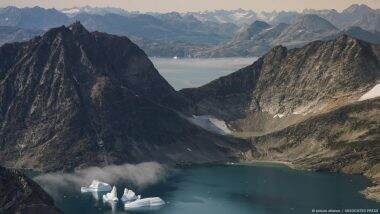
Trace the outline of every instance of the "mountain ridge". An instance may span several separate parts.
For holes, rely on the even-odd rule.
[[[357,99],[361,90],[365,91],[374,85],[379,76],[379,64],[378,57],[369,43],[343,35],[335,40],[323,42],[319,41],[313,42],[303,47],[289,50],[281,46],[277,46],[253,64],[227,76],[215,80],[210,83],[195,89],[184,89],[179,91],[196,103],[198,114],[209,114],[217,116],[228,121],[238,120],[245,117],[255,111],[266,112],[273,116],[280,114],[286,115],[298,112],[297,108],[303,108],[307,112],[319,111],[317,105],[336,105],[325,103],[320,95],[327,96],[326,100],[334,100],[333,96],[329,99],[327,95],[332,92],[341,97],[347,92],[351,93],[352,89],[358,90]],[[305,90],[310,86],[307,84],[314,84],[321,91]],[[300,104],[305,102],[306,95],[309,102],[318,102],[309,106]],[[298,91],[293,89],[299,84],[303,87]],[[328,83],[327,87],[319,87],[318,84],[325,84]],[[289,95],[292,93],[301,93],[297,96]],[[293,91],[286,89],[288,85]],[[239,121],[243,127],[244,121]],[[271,88],[278,88],[273,92]],[[271,103],[259,104],[267,101]],[[321,65],[322,60],[326,66]],[[223,106],[224,110],[218,109]],[[291,103],[297,104],[294,107]],[[272,84],[269,89],[268,84]],[[330,78],[334,78],[333,82]]]

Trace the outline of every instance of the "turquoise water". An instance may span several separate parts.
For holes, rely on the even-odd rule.
[[[276,165],[269,166],[263,164],[250,166],[234,165],[201,166],[172,170],[166,180],[137,191],[145,197],[158,196],[168,203],[157,210],[123,211],[122,204],[117,204],[112,211],[112,207],[95,198],[91,193],[81,194],[79,189],[67,188],[51,194],[55,200],[57,206],[66,213],[154,213],[177,214],[208,214],[212,213],[225,214],[237,213],[246,214],[281,214],[294,213],[298,214],[311,213],[313,209],[354,209],[361,208],[380,209],[380,204],[366,199],[358,192],[370,184],[368,180],[361,176],[322,172],[313,172],[292,170],[284,166]],[[120,197],[125,184],[119,182],[118,187]]]
[[[196,59],[186,58],[182,59],[160,58],[151,58],[153,63],[159,72],[174,88],[178,90],[183,88],[198,87],[207,83],[222,76],[224,76],[238,70],[239,69],[247,66],[252,64],[257,58],[222,58],[200,59]]]

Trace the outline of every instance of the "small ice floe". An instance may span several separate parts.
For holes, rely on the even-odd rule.
[[[126,210],[131,209],[147,208],[151,208],[161,206],[165,204],[165,203],[161,198],[157,197],[150,197],[152,198],[148,198],[138,199],[134,201],[130,202],[124,204],[124,207]]]
[[[117,202],[118,200],[117,194],[117,190],[115,186],[113,187],[111,192],[104,195],[103,196],[103,201],[110,202]]]
[[[81,192],[106,192],[111,191],[111,186],[107,183],[101,182],[97,180],[93,180],[90,186],[86,187],[81,187]]]
[[[134,201],[141,198],[141,196],[140,195],[136,196],[136,194],[131,190],[129,190],[126,188],[125,187],[123,195],[121,199],[124,202],[129,202]]]

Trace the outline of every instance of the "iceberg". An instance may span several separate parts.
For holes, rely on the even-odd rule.
[[[113,202],[117,202],[118,200],[117,194],[117,190],[115,186],[113,187],[111,192],[104,195],[103,194],[103,199],[104,201]]]
[[[161,198],[157,197],[151,197],[153,198],[148,198],[138,199],[134,201],[130,202],[124,204],[124,208],[128,210],[128,209],[145,208],[160,206],[165,204],[165,203]]]
[[[111,191],[111,186],[107,183],[101,182],[97,180],[93,180],[89,187],[81,187],[81,192],[106,192]]]
[[[123,195],[121,199],[124,202],[129,202],[134,201],[141,198],[140,194],[139,196],[135,196],[137,195],[131,190],[129,190],[126,188],[125,187]]]

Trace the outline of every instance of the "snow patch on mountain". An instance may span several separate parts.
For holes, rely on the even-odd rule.
[[[195,115],[191,118],[189,118],[189,121],[194,124],[198,126],[211,132],[224,135],[229,134],[233,133],[232,132],[228,127],[225,122],[226,121],[221,120],[209,115],[195,116]]]
[[[380,84],[378,84],[375,86],[369,91],[363,95],[359,98],[359,101],[362,101],[370,99],[377,97],[379,97],[380,95]]]

